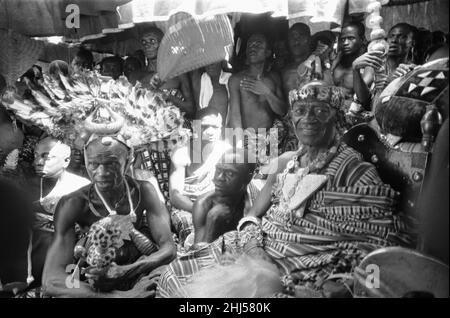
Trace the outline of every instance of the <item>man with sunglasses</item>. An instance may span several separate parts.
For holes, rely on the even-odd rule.
[[[402,220],[395,210],[395,191],[388,185],[383,184],[374,166],[362,160],[361,155],[341,141],[344,126],[345,114],[342,109],[344,98],[341,89],[317,81],[291,91],[289,95],[293,125],[300,142],[299,150],[282,154],[274,164],[266,183],[247,215],[238,222],[237,231],[227,232],[201,250],[173,262],[161,277],[158,290],[161,296],[166,297],[177,294],[185,282],[196,272],[221,260],[220,256],[226,252],[245,253],[250,256],[273,262],[277,266],[284,285],[284,293],[301,297],[329,297],[348,296],[348,291],[344,285],[332,277],[352,277],[353,268],[369,253],[377,248],[407,243],[409,237],[403,230]]]

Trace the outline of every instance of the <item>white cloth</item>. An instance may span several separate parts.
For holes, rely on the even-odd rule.
[[[49,213],[54,214],[56,206],[62,196],[72,193],[85,186],[91,182],[87,179],[68,172],[64,171],[53,188],[48,195],[41,199],[40,202],[41,206]]]
[[[213,87],[211,79],[209,75],[205,72],[204,72],[201,77],[200,90],[199,105],[201,110],[202,109],[208,107],[208,106],[213,94]],[[229,95],[228,86],[228,81],[231,75],[231,73],[221,71],[221,73],[219,79],[219,84],[225,85]]]

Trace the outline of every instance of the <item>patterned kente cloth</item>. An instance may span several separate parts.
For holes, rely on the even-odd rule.
[[[318,283],[333,274],[350,273],[365,255],[375,249],[386,246],[406,245],[410,243],[407,235],[403,233],[404,229],[403,223],[395,213],[396,193],[392,188],[382,183],[374,166],[362,160],[362,156],[350,147],[341,144],[335,157],[323,171],[329,178],[326,185],[312,196],[302,218],[294,214],[292,225],[288,226],[285,216],[287,211],[283,211],[278,203],[278,198],[272,196],[272,206],[263,218],[264,249],[271,257],[279,269],[287,290],[294,284]],[[176,294],[178,290],[195,272],[214,263],[225,252],[239,252],[238,233],[235,231],[227,233],[202,250],[189,253],[169,265],[168,271],[162,275],[158,288],[159,296],[166,297]],[[274,194],[281,184],[275,183]]]

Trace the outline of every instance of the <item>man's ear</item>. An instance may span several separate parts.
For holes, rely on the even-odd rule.
[[[64,169],[68,167],[70,163],[71,160],[70,157],[68,157],[64,159],[64,166],[63,164]]]

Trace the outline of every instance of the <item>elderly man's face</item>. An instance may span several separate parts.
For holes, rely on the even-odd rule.
[[[325,146],[330,142],[333,137],[332,133],[334,129],[336,118],[336,111],[330,107],[327,103],[317,101],[313,102],[308,102],[298,101],[293,104],[291,116],[296,132],[296,134],[302,144],[315,147]]]
[[[42,177],[47,178],[55,178],[59,177],[64,170],[69,165],[70,161],[70,148],[66,145],[64,145],[53,139],[47,138],[38,143],[35,149],[34,158],[34,166],[36,174]]]
[[[141,39],[141,43],[143,47],[145,55],[148,59],[156,59],[157,57],[159,47],[161,39],[160,38],[156,32],[149,32],[145,34],[144,34]]]
[[[86,169],[91,180],[101,192],[106,192],[114,189],[123,182],[125,173],[128,163],[128,159],[129,151],[126,146],[114,139],[107,137],[92,141],[86,148],[85,153]]]

